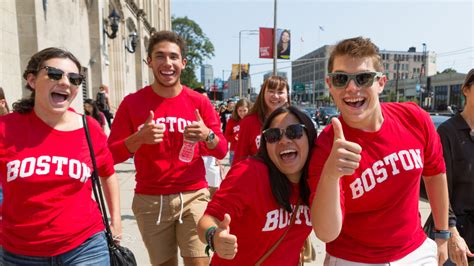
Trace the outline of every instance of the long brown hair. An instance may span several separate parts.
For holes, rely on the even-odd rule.
[[[81,65],[78,59],[71,53],[65,50],[59,48],[53,47],[49,47],[38,52],[31,57],[23,74],[23,79],[27,80],[29,74],[37,75],[38,71],[43,67],[44,62],[50,59],[55,58],[62,58],[71,60],[77,67],[80,72],[82,70]],[[20,113],[28,113],[32,111],[34,107],[35,96],[35,92],[27,82],[26,88],[32,92],[30,97],[22,99],[18,101],[13,104],[13,111]]]
[[[251,104],[250,101],[244,98],[242,99],[240,99],[236,104],[233,111],[232,112],[232,119],[234,119],[236,121],[240,121],[241,119],[239,115],[238,114],[238,108],[241,107],[247,107],[249,109],[251,108]]]
[[[269,89],[280,90],[286,89],[288,97],[288,100],[286,106],[290,106],[291,104],[290,96],[289,87],[287,80],[283,77],[274,75],[269,77],[262,85],[260,91],[255,102],[248,114],[252,114],[256,113],[261,123],[264,122],[267,115],[268,107],[265,102],[265,98],[264,96],[265,92]]]

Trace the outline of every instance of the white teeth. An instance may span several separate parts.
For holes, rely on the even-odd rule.
[[[167,75],[171,75],[175,72],[171,71],[161,71],[162,74]]]
[[[280,151],[280,155],[282,155],[290,153],[296,152],[296,150],[291,149],[289,150],[285,150],[281,152]]]
[[[359,98],[348,98],[344,100],[347,102],[357,102],[362,101],[365,99],[361,97],[357,97]]]

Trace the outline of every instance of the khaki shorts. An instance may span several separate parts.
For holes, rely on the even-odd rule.
[[[153,195],[135,194],[133,199],[132,208],[143,240],[148,251],[151,263],[154,265],[163,263],[176,256],[178,245],[181,252],[181,256],[193,258],[198,257],[208,257],[205,253],[205,245],[199,240],[196,227],[206,208],[210,198],[208,188],[204,188],[199,190],[167,195]],[[161,201],[163,203],[160,216],[160,209]],[[178,220],[182,214],[182,223]]]

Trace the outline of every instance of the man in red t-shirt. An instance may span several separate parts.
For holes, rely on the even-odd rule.
[[[378,96],[383,90],[387,79],[384,75],[382,60],[377,47],[368,39],[358,37],[341,41],[334,49],[329,59],[327,83],[331,94],[341,114],[340,119],[334,118],[331,125],[325,128],[318,138],[310,166],[310,185],[314,192],[311,213],[313,227],[317,236],[326,243],[327,256],[325,261],[330,265],[365,265],[369,264],[420,265],[442,264],[447,258],[447,240],[450,236],[448,229],[448,193],[442,149],[439,138],[428,114],[413,103],[392,103],[380,104]],[[418,208],[420,176],[424,177],[437,232],[435,240],[427,239],[422,228]]]
[[[120,105],[115,117],[108,143],[116,164],[124,161],[133,155],[137,172],[135,194],[132,206],[141,234],[153,265],[177,265],[177,247],[179,246],[185,265],[209,265],[209,260],[204,252],[205,246],[199,241],[196,231],[196,224],[204,212],[209,198],[201,149],[211,156],[222,159],[227,151],[227,142],[224,137],[213,107],[207,98],[182,85],[179,77],[186,64],[186,45],[183,39],[173,32],[162,31],[150,36],[147,63],[153,72],[155,80],[153,84],[127,96]],[[188,140],[186,144],[199,142],[206,145],[193,145],[187,153],[191,158],[181,161],[179,155],[184,139]]]

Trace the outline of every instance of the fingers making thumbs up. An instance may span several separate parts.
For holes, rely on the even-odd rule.
[[[140,136],[141,140],[143,144],[156,144],[162,142],[163,140],[165,128],[164,124],[156,124],[154,120],[154,112],[150,110],[147,118],[143,126],[139,131],[138,133]]]
[[[229,214],[225,214],[224,219],[219,223],[218,223],[216,232],[214,236],[214,248],[219,257],[226,259],[233,259],[237,252],[237,237],[230,234],[230,226],[231,218]]]
[[[323,171],[329,176],[336,178],[340,178],[341,176],[353,174],[358,167],[361,159],[361,153],[362,149],[360,145],[354,142],[346,141],[341,123],[338,118],[334,118],[331,120],[334,133],[334,141],[331,152],[325,164]]]
[[[208,135],[209,135],[210,129],[205,125],[201,116],[199,112],[196,108],[195,113],[196,121],[192,122],[191,124],[186,126],[183,134],[186,139],[197,142],[200,141],[205,141]]]
[[[341,140],[345,140],[344,134],[343,132],[342,125],[338,118],[333,118],[331,121],[333,127],[334,135],[334,140],[341,139]]]

